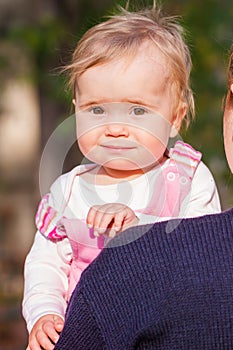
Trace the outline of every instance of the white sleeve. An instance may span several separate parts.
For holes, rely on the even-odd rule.
[[[212,214],[221,212],[221,208],[220,201],[217,188],[213,177],[210,171],[204,163],[200,162],[199,166],[197,168],[192,182],[190,194],[186,197],[182,204],[180,212],[180,217],[195,217],[204,215],[208,214]]]
[[[70,266],[71,249],[68,240],[65,239],[58,243],[55,243],[47,239],[37,231],[34,242],[30,251],[26,258],[24,272],[24,282],[23,315],[26,321],[29,333],[36,321],[42,316],[48,314],[56,314],[64,318],[66,308],[67,304],[66,299],[66,294],[68,286],[68,277]]]
[[[210,171],[204,163],[200,162],[197,168],[194,176],[192,181],[191,190],[184,200],[181,206],[179,217],[184,218],[195,217],[204,215],[217,213],[221,212],[221,208],[220,201],[216,185],[213,177]],[[140,225],[150,224],[171,219],[170,217],[159,217],[136,212],[137,217],[138,216]]]
[[[24,269],[24,285],[23,310],[23,315],[26,321],[29,333],[36,321],[42,316],[48,314],[56,314],[64,317],[67,304],[66,300],[66,296],[68,288],[68,279],[70,268],[70,264],[72,253],[71,247],[67,238],[62,239],[61,241],[53,242],[48,239],[37,230],[32,247],[26,258]],[[63,200],[64,203],[64,189],[66,182],[66,177],[62,176],[52,185],[50,194],[49,195],[49,205],[59,212]]]

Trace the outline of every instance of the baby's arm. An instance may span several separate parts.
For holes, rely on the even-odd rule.
[[[101,234],[106,234],[110,237],[114,237],[116,233],[121,231],[129,227],[134,226],[138,224],[139,220],[132,209],[125,205],[120,203],[110,203],[102,205],[96,205],[90,208],[87,217],[87,225],[92,228],[94,228],[94,233],[97,237]]]
[[[45,341],[50,343],[50,347],[43,347],[46,349],[53,349],[54,346],[48,338],[48,331],[53,340],[55,335],[55,331],[60,329],[67,305],[66,300],[66,293],[68,285],[68,275],[70,268],[69,262],[71,253],[71,249],[68,241],[64,240],[58,243],[55,243],[48,240],[37,231],[33,245],[26,259],[25,266],[25,284],[23,304],[23,314],[26,321],[29,333],[29,350],[35,350],[40,349],[37,344],[41,341],[40,345],[45,345]],[[50,320],[52,316],[59,320],[60,326],[52,325]]]

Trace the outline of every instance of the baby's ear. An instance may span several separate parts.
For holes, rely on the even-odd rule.
[[[172,138],[176,137],[179,131],[179,129],[178,129],[173,125],[172,124],[170,131],[170,138]]]
[[[233,93],[233,82],[230,86],[231,93]]]
[[[184,118],[187,112],[187,104],[184,102],[180,102],[178,107],[177,108],[176,112],[174,115],[172,124],[170,132],[170,136],[171,138],[176,137],[180,129]]]
[[[76,100],[74,99],[72,99],[72,102],[75,107],[76,104]]]

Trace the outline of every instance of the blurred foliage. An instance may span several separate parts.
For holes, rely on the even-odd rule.
[[[63,44],[66,40],[65,35],[65,28],[62,22],[58,19],[51,17],[42,17],[37,23],[30,25],[25,24],[21,26],[11,26],[7,32],[6,39],[18,47],[20,46],[24,53],[33,61],[32,69],[30,69],[28,78],[32,79],[37,86],[42,86],[52,99],[58,99],[60,103],[62,99],[67,102],[67,96],[64,90],[64,78],[57,70],[59,63],[59,59],[62,49]]]
[[[226,74],[229,56],[229,50],[233,42],[233,2],[230,0],[219,1],[215,0],[210,0],[202,1],[198,0],[183,2],[182,10],[189,33],[189,42],[191,49],[193,61],[192,86],[195,93],[196,109],[196,119],[192,126],[185,136],[189,142],[195,146],[203,152],[203,158],[214,174],[217,182],[222,187],[228,187],[228,193],[233,193],[233,181],[225,159],[222,131],[223,99],[226,93],[227,79],[227,74]],[[233,205],[232,194],[229,205]]]
[[[222,129],[222,100],[226,91],[226,71],[228,56],[228,51],[232,43],[233,25],[233,0],[162,0],[164,13],[182,16],[181,21],[187,32],[187,39],[192,55],[193,61],[192,86],[195,93],[196,105],[196,119],[187,132],[182,133],[183,139],[202,151],[204,160],[211,169],[221,186],[226,186],[233,192],[233,181],[226,163],[223,146]],[[39,12],[37,16],[34,12],[33,19],[29,16],[17,21],[6,22],[2,35],[2,41],[7,41],[21,48],[31,60],[33,69],[30,70],[30,79],[34,80],[41,94],[41,103],[45,104],[48,99],[58,106],[62,113],[54,117],[54,124],[51,128],[69,113],[71,98],[70,92],[65,88],[66,77],[59,73],[59,69],[69,62],[77,41],[88,28],[101,20],[104,15],[111,13],[118,3],[124,7],[127,1],[121,0],[117,2],[113,0],[66,0],[62,1],[48,0],[53,10],[48,13]],[[8,60],[6,54],[2,55],[0,49],[0,73],[7,70]],[[152,4],[154,1],[135,1],[131,0],[129,4],[134,5]],[[48,127],[42,112],[42,128]]]

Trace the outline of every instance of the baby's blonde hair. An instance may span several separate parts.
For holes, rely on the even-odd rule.
[[[176,17],[166,17],[162,15],[160,7],[156,6],[155,0],[153,7],[133,12],[120,8],[120,13],[111,17],[106,21],[96,25],[87,31],[79,41],[73,55],[71,64],[66,67],[70,72],[70,85],[74,93],[77,82],[77,79],[89,68],[125,57],[134,57],[142,43],[150,41],[154,43],[163,53],[168,59],[169,65],[172,75],[172,81],[176,86],[177,95],[180,100],[186,102],[187,106],[186,124],[188,125],[191,116],[194,116],[194,100],[192,91],[190,87],[190,75],[192,64],[189,50],[183,37],[184,33],[183,28],[178,22]]]

